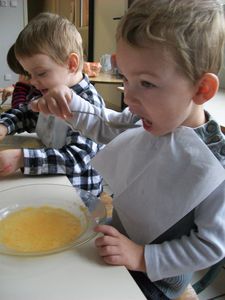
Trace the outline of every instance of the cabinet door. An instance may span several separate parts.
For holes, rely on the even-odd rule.
[[[103,54],[110,54],[115,53],[116,49],[116,41],[115,36],[117,27],[119,22],[119,18],[124,15],[128,5],[128,0],[109,0],[105,1],[101,0],[95,0],[94,33],[94,60],[98,62]],[[121,108],[121,92],[117,90],[116,85],[112,84],[96,84],[97,89],[103,97],[106,103],[107,107],[118,110],[122,109]]]
[[[127,8],[127,0],[109,0],[105,1],[99,0],[95,0],[95,6],[94,29],[94,57],[97,62],[102,55],[107,53],[110,54],[114,52],[116,47],[115,38],[116,29],[119,21],[118,18],[124,15],[124,13]]]

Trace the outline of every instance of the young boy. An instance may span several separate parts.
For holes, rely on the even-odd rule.
[[[110,121],[136,122],[138,117],[144,128],[127,130],[114,139],[94,158],[92,163],[99,171],[110,185],[114,193],[114,208],[112,226],[102,225],[96,227],[96,231],[104,235],[96,239],[96,245],[99,253],[107,264],[126,266],[148,299],[176,299],[191,281],[192,272],[209,267],[222,259],[225,255],[225,138],[218,125],[204,109],[203,104],[215,95],[219,84],[217,75],[221,66],[225,35],[225,25],[223,8],[219,1],[211,0],[190,0],[186,1],[176,0],[137,0],[130,8],[122,19],[117,32],[117,64],[124,78],[124,100],[128,107],[121,114],[105,109],[101,111],[74,94],[62,102],[60,93],[52,99],[44,97],[32,105],[34,110],[56,114],[71,122],[74,128],[99,141],[110,142],[120,131],[109,127],[103,122],[92,115],[78,113],[83,111],[95,113]]]
[[[17,60],[15,56],[14,49],[14,43],[9,49],[7,55],[7,61],[8,65],[13,72],[19,75],[19,81],[14,85],[9,86],[0,90],[2,94],[2,105],[8,98],[8,97],[12,96],[11,105],[12,108],[16,108],[22,103],[26,102],[27,98],[27,96],[30,92],[32,88],[32,87],[29,82],[29,77]]]
[[[30,132],[36,132],[44,145],[43,149],[17,149],[1,151],[0,156],[0,176],[5,176],[10,174],[20,168],[25,175],[65,174],[75,187],[89,191],[98,197],[102,190],[102,179],[94,169],[90,166],[90,161],[96,154],[102,146],[83,136],[80,133],[72,131],[69,126],[56,117],[35,113],[30,109],[27,103],[17,109],[12,109],[1,115],[0,122],[0,139],[2,139],[8,134],[13,134],[25,131]],[[47,95],[58,91],[60,84],[70,87],[75,93],[94,105],[101,107],[104,105],[103,100],[94,87],[90,83],[88,77],[82,73],[83,59],[82,41],[79,33],[73,24],[60,16],[48,13],[42,13],[32,20],[22,31],[19,35],[16,41],[14,50],[17,58],[22,67],[30,74],[30,83],[38,89],[42,95]]]
[[[30,79],[29,75],[23,68],[17,60],[15,54],[14,47],[14,43],[10,48],[7,54],[7,62],[11,70],[15,73],[19,75],[19,81],[15,83],[13,87],[11,105],[12,108],[17,108],[22,104],[26,103],[27,101],[33,97],[42,95],[35,87],[30,84]]]

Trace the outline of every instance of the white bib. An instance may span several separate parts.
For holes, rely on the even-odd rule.
[[[92,165],[103,177],[110,186],[114,194],[114,199],[113,204],[127,233],[131,239],[140,244],[148,244],[176,223],[211,194],[225,179],[225,170],[213,154],[197,135],[192,128],[180,127],[173,133],[160,137],[155,137],[141,128],[128,130],[119,136],[110,143],[100,152],[95,157],[92,161]]]
[[[62,120],[58,118],[51,115],[48,116],[41,113],[40,112],[38,119],[35,131],[40,139],[41,139],[42,143],[47,147],[58,149],[62,148],[66,143],[66,138],[68,129],[68,125]]]

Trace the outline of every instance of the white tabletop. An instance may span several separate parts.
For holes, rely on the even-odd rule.
[[[3,300],[67,300],[118,300],[122,299],[125,300],[145,300],[144,296],[128,272],[125,267],[106,265],[99,256],[92,240],[84,245],[70,250],[55,254],[38,257],[27,257],[9,256],[0,254],[0,299]],[[35,182],[48,183],[70,184],[66,176],[48,176],[24,177],[19,171],[17,174],[8,178],[0,180],[0,189],[4,189],[16,185]]]

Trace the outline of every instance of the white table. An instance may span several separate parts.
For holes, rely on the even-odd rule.
[[[97,300],[142,300],[146,299],[125,268],[121,267],[106,265],[99,256],[92,240],[84,245],[73,249],[56,254],[38,257],[27,257],[9,256],[0,254],[0,299],[3,300]],[[66,176],[47,176],[25,177],[19,172],[9,178],[0,179],[0,190],[13,186],[27,183],[57,183],[71,185]]]

